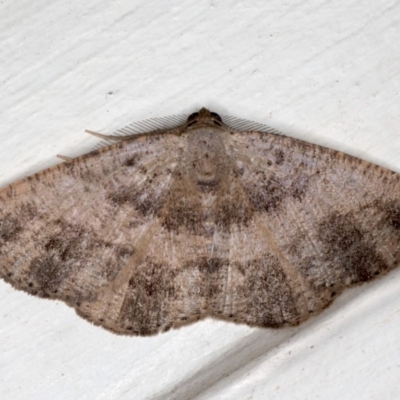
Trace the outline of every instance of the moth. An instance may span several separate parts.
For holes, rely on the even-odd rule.
[[[343,153],[235,121],[202,108],[179,124],[145,131],[150,125],[143,124],[144,133],[108,136],[96,134],[111,144],[38,173],[0,190],[0,276],[17,289],[39,297],[62,300],[84,318],[115,333],[131,335],[152,335],[208,316],[260,327],[278,327],[298,324],[327,307],[344,289],[373,279],[400,265],[400,174]]]

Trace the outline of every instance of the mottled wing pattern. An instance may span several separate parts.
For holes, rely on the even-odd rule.
[[[178,135],[166,133],[124,141],[51,168],[10,186],[0,191],[0,275],[15,287],[38,296],[62,300],[76,309],[79,314],[93,322],[119,333],[147,334],[158,331],[161,325],[171,325],[173,308],[166,311],[169,297],[173,296],[176,304],[184,302],[186,294],[196,282],[184,272],[178,271],[180,264],[174,257],[186,243],[175,242],[174,238],[165,234],[160,228],[160,216],[163,208],[168,203],[174,174],[183,152]],[[182,312],[188,320],[202,305],[194,304],[182,306]]]
[[[203,109],[189,117],[187,123],[178,128],[153,134],[121,139],[118,143],[44,171],[0,191],[0,276],[17,288],[39,296],[62,300],[76,309],[79,315],[116,333],[148,335],[187,323],[207,315],[263,327],[275,327],[298,324],[329,305],[344,288],[370,280],[400,264],[400,179],[398,174],[336,151],[271,133],[236,131],[224,124],[218,115]]]
[[[240,283],[236,288],[237,294],[232,306],[237,320],[262,326],[278,326],[300,322],[329,305],[335,297],[347,287],[370,280],[400,265],[400,176],[396,173],[339,152],[287,137],[267,133],[249,132],[236,132],[230,136],[229,147],[232,156],[236,161],[237,175],[254,211],[252,222],[240,228],[237,242],[250,243],[232,256],[234,260],[242,260],[236,268],[232,259],[231,267]],[[254,257],[254,250],[248,251],[255,242],[260,249],[260,254]],[[263,257],[263,245],[266,251]]]

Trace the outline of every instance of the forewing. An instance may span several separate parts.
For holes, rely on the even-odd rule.
[[[73,307],[83,316],[93,322],[119,333],[150,334],[171,325],[174,311],[166,305],[171,297],[182,298],[182,275],[174,257],[165,255],[170,251],[174,254],[181,243],[176,243],[173,235],[166,238],[161,227],[164,210],[168,202],[176,168],[179,164],[182,150],[182,141],[178,135],[166,133],[160,135],[152,135],[121,142],[38,173],[20,182],[7,187],[0,192],[0,275],[15,287],[35,295],[62,300]],[[192,314],[201,313],[201,300],[198,305],[194,304],[189,310],[177,307],[182,313],[182,320],[194,318]],[[188,284],[184,290],[191,290]]]
[[[373,279],[400,264],[400,178],[396,173],[339,152],[274,134],[251,132],[236,132],[230,136],[230,151],[236,161],[237,176],[240,180],[244,191],[254,210],[252,221],[238,231],[238,242],[248,242],[251,250],[252,237],[258,237],[253,240],[265,249],[265,257],[252,257],[252,251],[246,251],[248,259],[235,264],[240,255],[235,255],[230,262],[231,275],[240,283],[230,290],[236,296],[231,302],[238,320],[261,326],[278,326],[297,323],[307,319],[309,315],[326,307],[344,288]],[[222,314],[229,317],[229,311]]]

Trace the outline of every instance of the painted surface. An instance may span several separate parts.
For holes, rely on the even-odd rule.
[[[0,100],[0,186],[59,162],[55,155],[77,156],[93,148],[98,141],[83,132],[88,129],[109,133],[138,120],[192,112],[203,106],[217,112],[265,123],[287,134],[345,152],[400,172],[400,115],[398,109],[400,93],[400,59],[398,55],[400,6],[391,0],[378,3],[305,1],[255,2],[221,1],[179,2],[107,1],[71,2],[41,0],[34,2],[3,2],[0,6],[1,95]],[[398,384],[400,347],[400,273],[399,269],[382,279],[347,292],[321,315],[296,328],[265,330],[207,320],[151,338],[118,337],[87,323],[62,303],[45,301],[14,290],[0,281],[0,397],[6,399],[279,399],[394,398]]]

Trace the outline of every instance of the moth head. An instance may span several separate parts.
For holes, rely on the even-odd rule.
[[[216,113],[215,112],[211,112],[208,110],[204,108],[203,108],[199,110],[199,111],[192,114],[188,117],[187,122],[187,128],[195,126],[204,125],[219,126],[219,127],[223,126],[222,118]]]

